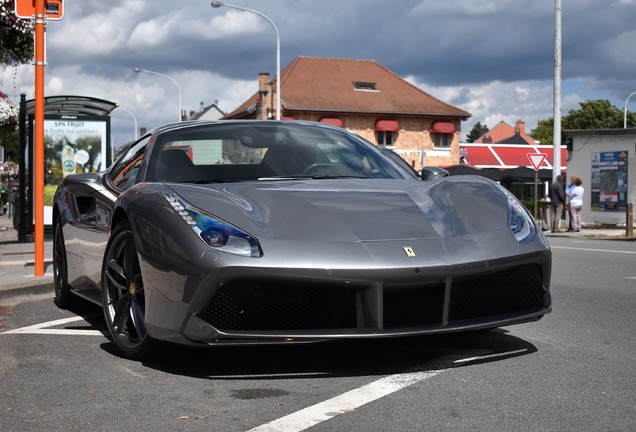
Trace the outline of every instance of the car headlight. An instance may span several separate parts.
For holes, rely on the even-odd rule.
[[[188,204],[181,198],[175,194],[162,194],[167,201],[174,210],[181,218],[203,241],[211,247],[218,250],[242,256],[259,257],[262,255],[260,248],[256,239],[238,228],[226,222]]]
[[[508,206],[508,227],[516,238],[521,243],[526,243],[530,241],[535,237],[537,232],[535,224],[532,217],[525,207],[519,202],[519,200],[506,189],[500,186],[500,188],[506,197]]]

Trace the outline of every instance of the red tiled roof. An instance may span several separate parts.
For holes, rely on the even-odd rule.
[[[358,60],[299,56],[281,71],[281,98],[285,114],[289,115],[295,111],[331,112],[365,114],[420,115],[435,117],[452,117],[467,118],[472,115],[468,112],[437,99],[408,82],[383,66],[372,60]],[[245,114],[251,106],[256,104],[258,95],[257,93],[226,117],[237,118]],[[374,83],[376,89],[356,89],[353,82]]]
[[[508,143],[520,143],[535,144],[534,139],[525,133],[525,123],[519,119],[515,128],[503,121],[499,123],[494,127],[486,132],[475,141],[475,143],[483,143],[487,142],[496,144],[499,143],[503,144]]]

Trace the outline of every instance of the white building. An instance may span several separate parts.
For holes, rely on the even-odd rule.
[[[636,128],[629,129],[575,130],[563,130],[564,134],[572,140],[570,144],[567,139],[564,145],[568,147],[566,184],[570,176],[576,176],[581,178],[585,191],[582,213],[582,226],[593,226],[606,225],[625,226],[628,203],[636,204]]]

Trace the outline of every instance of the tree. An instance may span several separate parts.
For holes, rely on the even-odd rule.
[[[548,119],[539,120],[537,124],[536,128],[531,131],[531,136],[536,140],[545,145],[549,145],[553,144],[554,122],[552,117]]]
[[[581,108],[577,110],[570,110],[567,116],[563,118],[562,125],[564,129],[602,129],[623,128],[623,110],[613,106],[608,100],[589,100],[580,103]]]
[[[488,131],[488,129],[487,125],[483,125],[479,122],[477,122],[470,131],[467,135],[466,140],[466,142],[471,143],[475,142],[477,139],[481,137],[484,133]]]
[[[14,12],[14,0],[0,0],[0,39],[2,42],[0,45],[0,65],[12,64],[13,63],[21,64],[29,62],[33,59],[33,28],[31,20],[23,20],[17,17]]]
[[[579,104],[580,108],[576,110],[570,110],[567,116],[562,117],[561,125],[563,129],[606,129],[623,128],[624,118],[624,114],[623,110],[614,106],[607,100],[588,100]],[[532,137],[544,144],[553,144],[554,123],[552,118],[539,121],[536,128],[531,131]],[[627,127],[636,127],[636,114],[628,112],[627,119]]]

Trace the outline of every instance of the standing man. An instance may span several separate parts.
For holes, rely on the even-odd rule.
[[[562,182],[563,182],[563,175],[557,175],[555,182],[551,185],[550,194],[551,205],[552,221],[552,233],[559,232],[559,226],[563,210],[565,203],[565,195]]]

